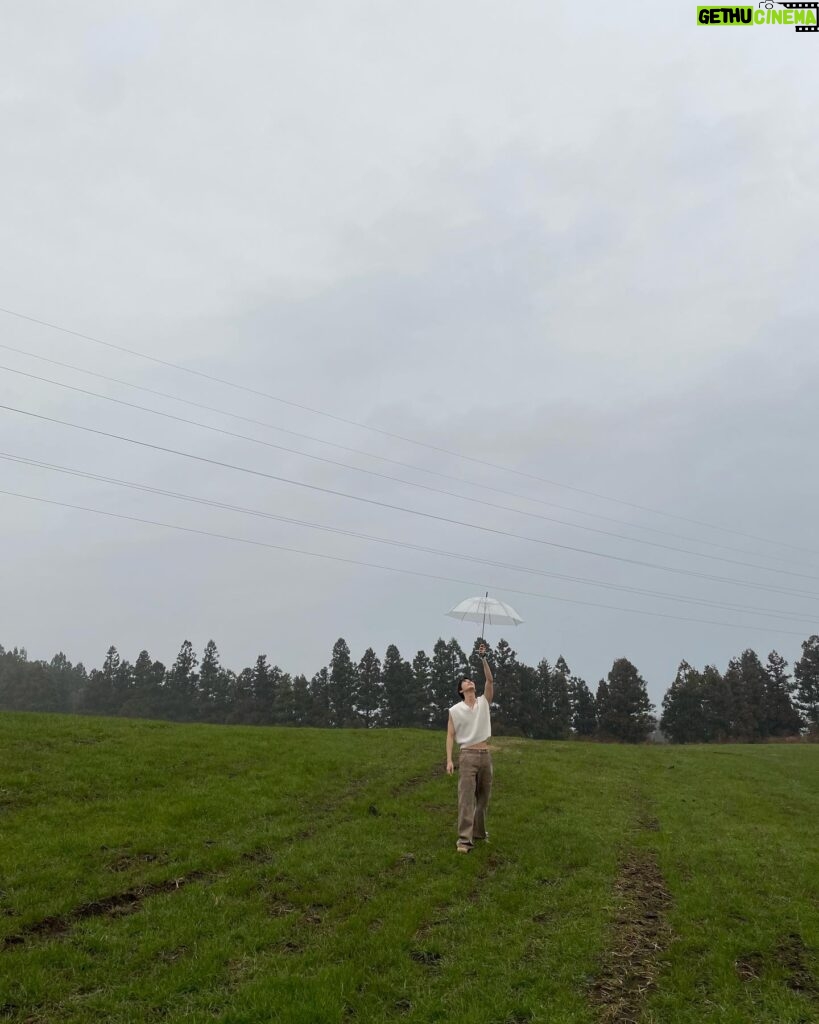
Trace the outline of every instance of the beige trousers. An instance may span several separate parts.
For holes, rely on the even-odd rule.
[[[458,815],[458,844],[473,846],[473,839],[486,839],[485,816],[491,792],[493,773],[491,754],[488,750],[461,749],[459,754]]]

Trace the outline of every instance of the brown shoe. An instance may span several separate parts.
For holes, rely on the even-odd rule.
[[[459,843],[456,847],[456,852],[462,854],[468,854],[471,848],[465,844]]]

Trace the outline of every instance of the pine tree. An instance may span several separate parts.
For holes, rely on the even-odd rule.
[[[389,645],[385,654],[382,670],[383,700],[383,724],[389,727],[408,727],[418,724],[418,703],[415,699],[414,684],[411,666],[402,658],[396,645]]]
[[[644,742],[654,726],[652,715],[653,707],[648,697],[646,684],[633,664],[625,658],[615,660],[609,673],[603,695],[602,706],[598,702],[598,725],[601,736],[632,743]]]
[[[602,724],[609,711],[609,698],[608,685],[605,679],[599,680],[594,700],[597,724],[596,735],[605,736]]]
[[[731,689],[733,708],[732,737],[747,742],[759,741],[769,735],[766,701],[768,678],[757,654],[748,648],[742,655],[731,660],[725,674],[725,678]]]
[[[796,695],[798,708],[804,716],[812,734],[819,734],[819,635],[814,634],[801,644],[802,656],[794,665],[794,676],[797,684]]]
[[[466,658],[456,639],[451,639],[448,643],[440,637],[433,649],[430,690],[430,715],[432,728],[446,728],[449,708],[458,701],[457,686],[460,678],[466,667]]]
[[[418,695],[420,715],[420,720],[419,724],[425,727],[429,727],[433,724],[432,719],[432,701],[431,692],[432,670],[432,662],[423,650],[419,650],[414,657],[412,664],[412,670],[415,688]]]
[[[660,727],[672,741],[678,743],[705,742],[710,738],[705,708],[703,676],[683,660],[679,667],[674,681],[664,696],[662,705],[663,711],[660,721]]]
[[[569,692],[571,707],[571,718],[572,730],[576,736],[587,738],[595,735],[597,728],[597,719],[595,698],[585,681],[578,677],[572,676],[569,681]]]
[[[291,725],[295,723],[295,697],[293,681],[289,673],[284,672],[276,665],[271,670],[271,677],[273,693],[272,722],[277,725]]]
[[[204,650],[199,675],[199,717],[204,721],[211,721],[218,720],[215,712],[221,671],[218,649],[214,641],[210,639],[207,643]]]
[[[112,645],[108,650],[101,670],[93,670],[90,675],[88,684],[82,696],[80,704],[80,710],[86,713],[105,715],[113,715],[119,710],[120,702],[115,686],[115,681],[121,659],[116,647]]]
[[[164,716],[173,721],[188,721],[195,720],[198,706],[198,676],[196,672],[198,661],[190,640],[184,640],[173,666],[167,672],[163,689]]]
[[[328,668],[324,667],[312,677],[309,687],[311,703],[309,726],[325,728],[332,726],[332,714],[330,698],[330,677]]]
[[[252,708],[250,720],[252,724],[271,724],[273,720],[273,706],[275,698],[275,677],[273,671],[268,664],[266,654],[259,654],[252,671]]]
[[[734,712],[730,682],[725,679],[716,667],[707,665],[702,672],[703,710],[706,740],[710,742],[723,742],[732,736]]]
[[[570,669],[563,656],[559,656],[551,675],[549,694],[549,704],[547,710],[547,736],[551,739],[566,739],[570,735],[572,715],[571,701],[569,689]]]
[[[47,670],[50,686],[50,693],[49,702],[53,711],[66,712],[73,710],[79,690],[87,681],[77,673],[62,651],[52,658]]]
[[[302,674],[298,674],[293,681],[293,692],[294,724],[298,726],[307,726],[312,725],[312,699],[307,678]]]
[[[365,651],[358,666],[359,692],[358,709],[365,728],[371,728],[379,724],[382,708],[381,662],[371,647]]]
[[[532,675],[534,686],[535,705],[532,717],[532,731],[526,734],[539,739],[551,738],[552,679],[552,666],[546,658],[540,660]]]
[[[343,638],[339,638],[333,648],[330,667],[329,688],[330,705],[333,724],[337,727],[349,727],[361,724],[356,712],[358,697],[358,684],[356,667],[352,662],[348,645]]]
[[[255,721],[256,707],[254,680],[254,669],[246,667],[234,678],[230,699],[230,708],[225,719],[228,724],[251,724]]]
[[[497,684],[497,692],[501,699],[499,703],[493,701],[492,710],[493,716],[497,708],[497,717],[493,719],[493,726],[497,720],[498,732],[522,735],[534,735],[536,708],[524,709],[521,688],[522,681],[517,654],[503,637],[498,643],[497,649],[489,663]],[[481,665],[473,677],[479,686],[485,675]]]
[[[767,732],[770,736],[779,737],[799,735],[803,724],[798,709],[794,707],[791,698],[791,678],[787,670],[787,661],[774,650],[769,653],[766,669],[767,679],[766,696]]]
[[[165,666],[158,662],[152,662],[148,651],[142,650],[133,666],[133,682],[128,700],[123,704],[120,713],[129,717],[148,718],[161,716],[163,708],[162,686],[166,671]]]

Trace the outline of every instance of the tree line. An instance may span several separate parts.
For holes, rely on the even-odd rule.
[[[409,662],[394,644],[387,647],[382,661],[371,647],[355,662],[344,638],[334,644],[329,663],[310,678],[286,673],[262,655],[237,674],[223,666],[215,642],[209,640],[200,659],[187,639],[169,668],[143,650],[132,665],[111,646],[101,668],[88,672],[81,662],[74,666],[61,652],[48,661],[29,660],[25,650],[0,648],[0,709],[155,718],[183,722],[352,728],[394,727],[445,728],[448,708],[457,700],[457,682],[468,672],[481,685],[483,673],[477,653],[480,637],[467,654],[455,639],[436,641],[430,657],[421,649]],[[573,674],[562,655],[553,665],[543,658],[535,667],[523,663],[504,639],[488,655],[497,683],[497,703],[492,712],[495,731],[538,739],[581,738],[643,743],[657,728],[671,742],[756,741],[819,733],[819,634],[802,643],[802,655],[789,674],[787,662],[774,650],[764,664],[750,648],[730,661],[725,673],[710,665],[700,671],[683,661],[663,699],[659,721],[640,672],[627,658],[618,658],[593,692],[584,680]]]

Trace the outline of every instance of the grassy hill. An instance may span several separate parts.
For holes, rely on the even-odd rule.
[[[496,739],[491,843],[462,858],[454,854],[456,779],[443,775],[444,736],[415,731],[357,732],[180,726],[165,723],[0,714],[0,1020],[31,1024],[166,1022],[505,1022],[759,1022],[805,1024],[819,1019],[819,745],[646,748]]]

